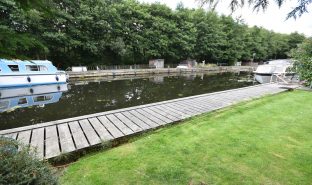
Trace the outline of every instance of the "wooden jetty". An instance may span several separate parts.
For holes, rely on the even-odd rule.
[[[69,76],[70,79],[81,78],[90,78],[99,77],[120,76],[129,76],[144,75],[161,74],[182,73],[214,72],[251,72],[255,70],[255,66],[217,66],[217,67],[195,68],[186,69],[170,68],[148,69],[127,69],[105,70],[95,70],[80,72],[76,72],[68,71],[66,72]]]
[[[38,158],[47,159],[55,157],[61,154],[75,151],[99,144],[103,141],[109,141],[153,129],[175,122],[182,120],[189,117],[216,110],[233,104],[239,102],[263,96],[269,94],[274,94],[288,90],[277,84],[266,84],[212,93],[205,94],[177,99],[144,105],[121,109],[99,113],[50,122],[0,131],[0,134],[11,138],[16,139],[25,144],[36,148]]]

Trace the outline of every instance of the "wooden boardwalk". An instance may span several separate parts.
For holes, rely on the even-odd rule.
[[[25,144],[37,148],[37,153],[38,157],[47,159],[55,157],[63,153],[71,152],[99,144],[103,141],[108,141],[153,129],[164,125],[182,120],[186,118],[215,110],[228,106],[235,103],[263,96],[269,94],[274,94],[287,90],[276,84],[266,84],[230,90],[194,96],[155,103],[110,111],[56,121],[44,123],[18,128],[0,131],[0,135],[2,135],[16,139]]]
[[[70,79],[81,78],[92,78],[96,77],[123,76],[131,76],[142,75],[163,74],[172,74],[177,73],[175,74],[186,73],[194,73],[201,72],[199,73],[208,72],[251,72],[255,70],[255,66],[215,66],[217,67],[198,68],[184,69],[174,68],[170,68],[148,69],[126,69],[104,70],[94,70],[81,72],[77,72],[67,71],[68,76],[69,75]]]

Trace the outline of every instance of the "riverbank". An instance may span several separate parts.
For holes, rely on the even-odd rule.
[[[76,72],[68,71],[67,74],[68,74],[70,79],[85,78],[103,77],[116,76],[126,76],[147,75],[163,74],[182,73],[192,73],[215,72],[213,73],[220,72],[251,72],[255,70],[255,67],[251,66],[219,66],[217,67],[193,68],[189,69],[168,68],[156,69],[127,69],[105,70],[96,70],[81,72]]]
[[[312,126],[309,122],[312,118],[312,113],[310,107],[312,103],[312,92],[300,91],[293,91],[263,98],[211,113],[189,119],[180,124],[164,128],[150,134],[134,139],[127,144],[110,150],[87,156],[66,168],[61,179],[62,184],[309,184],[312,177],[312,153],[312,138],[311,134]]]

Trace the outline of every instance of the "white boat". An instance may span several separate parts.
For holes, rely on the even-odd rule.
[[[27,86],[39,85],[52,84],[61,84],[67,82],[67,74],[63,71],[59,71],[50,61],[46,60],[28,60],[30,61],[12,60],[0,59],[0,88],[14,87]]]
[[[279,60],[275,60],[269,61],[266,63],[268,64],[260,65],[257,67],[256,71],[253,72],[255,76],[255,80],[262,84],[265,83],[269,83],[279,81],[287,82],[294,81],[298,81],[298,77],[295,73],[290,71],[290,70],[293,66],[293,61],[289,59],[283,59]]]
[[[43,107],[47,104],[58,102],[62,95],[62,93],[68,91],[68,87],[67,84],[54,84],[52,85],[42,85],[30,87],[24,87],[12,88],[0,89],[0,113],[3,112],[12,111],[17,109],[22,108],[33,106],[38,106]]]

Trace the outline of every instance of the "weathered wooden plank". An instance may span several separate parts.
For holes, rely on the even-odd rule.
[[[213,96],[208,99],[212,100],[217,101],[217,102],[225,104],[230,104],[237,101],[237,100],[241,101],[245,99],[249,99],[250,98],[244,95],[240,96],[242,95],[237,95],[235,96],[223,96],[225,97],[219,96]]]
[[[122,122],[114,115],[112,114],[108,115],[105,116],[120,130],[120,131],[124,133],[124,135],[129,135],[134,133],[134,131],[133,131]]]
[[[169,103],[167,104],[166,105],[166,106],[176,110],[184,113],[188,115],[192,116],[197,114],[197,112],[193,111],[194,110],[188,108],[188,107],[177,105],[179,104]]]
[[[134,123],[129,119],[122,114],[121,113],[118,113],[114,114],[114,115],[132,130],[135,132],[139,132],[142,131],[142,128],[141,128],[137,125]]]
[[[214,110],[219,109],[219,108],[224,106],[224,103],[221,102],[215,99],[211,98],[210,98],[206,101],[206,105],[212,108],[212,110]]]
[[[30,144],[31,130],[28,130],[20,132],[18,134],[17,140],[24,145],[27,146]]]
[[[123,112],[122,113],[122,114],[132,121],[134,123],[141,127],[144,131],[145,130],[152,128],[147,124],[145,123],[141,120],[133,115],[127,111]]]
[[[193,104],[202,108],[203,112],[207,112],[213,110],[214,110],[213,106],[209,104],[212,102],[209,102],[209,99],[204,99],[199,101],[194,101]]]
[[[108,120],[106,116],[99,116],[98,118],[100,121],[106,128],[114,138],[118,138],[124,136],[124,135],[115,125],[111,123],[112,122]]]
[[[152,110],[147,107],[145,108],[142,109],[142,110],[155,117],[160,120],[164,121],[165,124],[173,122],[173,121],[166,117],[162,115],[157,112]]]
[[[186,111],[192,113],[192,115],[195,115],[201,113],[202,110],[199,108],[197,108],[193,107],[191,103],[175,102],[169,105],[175,107],[180,108],[178,109],[185,112]]]
[[[59,141],[57,131],[57,127],[55,126],[49,126],[45,128],[46,137],[45,142],[45,158],[52,158],[57,156],[61,154],[59,143]]]
[[[210,96],[210,98],[222,99],[231,100],[239,100],[243,98],[249,98],[250,96],[249,92],[248,94],[232,93],[234,94],[228,94],[216,96]]]
[[[196,105],[196,103],[194,103],[196,106],[201,106],[203,108],[203,112],[207,112],[213,110],[215,106],[216,107],[217,107],[230,104],[230,101],[229,101],[225,99],[214,101],[217,99],[213,98],[207,98],[207,99],[199,101],[198,103],[197,101],[197,104],[202,104],[200,105]],[[215,102],[218,102],[219,105],[216,105]]]
[[[180,118],[176,117],[178,115],[171,113],[173,112],[169,113],[171,112],[164,110],[166,109],[160,110],[155,107],[159,107],[157,106],[152,106],[147,108],[150,109],[152,111],[156,112],[158,114],[163,116],[167,118],[172,122],[178,121],[179,119]]]
[[[79,121],[75,121],[73,122],[69,122],[68,124],[72,134],[76,147],[76,149],[81,149],[89,146],[89,144],[78,122]]]
[[[152,128],[158,127],[159,125],[154,122],[146,117],[135,110],[133,110],[129,111],[129,112],[136,117],[141,120],[145,123],[147,124]]]
[[[91,145],[95,145],[100,143],[101,141],[100,137],[97,134],[87,119],[83,119],[85,120],[81,120],[79,121],[81,128],[82,126],[82,129],[90,144]]]
[[[198,104],[200,103],[196,103],[188,101],[189,102],[175,102],[175,104],[177,104],[183,107],[186,107],[190,110],[192,110],[197,113],[201,113],[206,111],[207,110]]]
[[[238,100],[236,98],[221,97],[223,98],[219,97],[212,97],[209,99],[210,101],[219,102],[217,103],[221,105],[220,106],[233,104],[234,103]],[[240,101],[246,99],[248,99],[244,97],[245,98],[241,98],[239,99]]]
[[[189,100],[185,102],[179,102],[181,106],[182,105],[184,104],[182,103],[188,104],[193,107],[196,109],[194,110],[205,111],[203,112],[207,111],[207,105],[205,104],[206,100],[206,98],[201,97],[203,98],[198,98]]]
[[[17,137],[17,133],[11,133],[3,136],[6,137],[13,139],[16,139]]]
[[[44,128],[36,128],[38,129],[33,129],[32,131],[32,135],[30,145],[31,146],[35,149],[36,155],[38,158],[43,159],[44,155]]]
[[[205,100],[193,100],[186,103],[189,105],[185,105],[181,103],[180,104],[181,106],[191,108],[194,110],[196,110],[196,113],[202,113],[207,112],[213,109],[207,104]]]
[[[175,117],[178,121],[179,120],[183,117],[184,113],[176,111],[173,111],[168,107],[164,105],[156,105],[158,106],[153,106],[152,108],[159,111],[160,112],[165,112],[162,114],[166,116],[169,115],[167,116],[171,115],[173,120]]]
[[[184,119],[192,116],[190,115],[192,114],[182,112],[178,110],[172,108],[166,104],[162,104],[164,105],[160,105],[155,108],[159,108],[164,109],[169,111],[167,112],[172,112],[177,114],[179,117],[177,118]]]
[[[154,116],[149,113],[146,112],[141,109],[137,109],[136,111],[147,118],[151,120],[158,125],[162,125],[166,123],[162,120],[161,120]]]
[[[89,119],[90,123],[98,134],[100,136],[101,140],[105,141],[112,140],[114,138],[107,130],[100,122],[97,118],[91,118]]]
[[[75,147],[74,142],[72,138],[72,136],[70,132],[69,127],[67,123],[63,123],[65,124],[61,124],[57,125],[58,130],[59,134],[60,145],[61,147],[61,152],[64,153],[70,152],[75,150]]]
[[[237,100],[241,101],[242,100],[250,98],[246,96],[226,96],[222,97],[218,96],[213,96],[211,97],[210,98],[210,99],[219,100],[217,101],[223,102],[228,104],[236,102]]]

